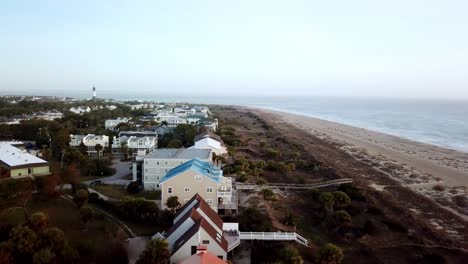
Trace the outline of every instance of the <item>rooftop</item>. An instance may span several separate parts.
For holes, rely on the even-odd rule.
[[[0,161],[4,163],[10,167],[16,167],[20,166],[38,164],[42,164],[46,165],[47,161],[41,159],[28,153],[24,152],[18,148],[14,147],[7,143],[0,143]]]
[[[217,167],[213,165],[208,162],[200,160],[200,159],[195,158],[170,170],[166,174],[160,181],[160,184],[188,170],[192,170],[218,183],[222,183],[223,177],[223,171]]]
[[[205,149],[159,149],[146,156],[145,157],[145,158],[154,159],[191,159],[195,158],[202,159],[206,159],[210,158],[211,150]]]

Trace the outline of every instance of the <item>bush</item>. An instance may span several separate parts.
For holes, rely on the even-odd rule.
[[[318,251],[317,259],[317,263],[324,264],[340,264],[342,261],[344,256],[342,250],[338,247],[333,244],[329,243],[324,246]]]
[[[159,208],[154,202],[139,198],[125,197],[119,207],[119,210],[122,216],[129,220],[133,222],[142,223],[152,223],[150,222],[157,223],[159,220]]]
[[[126,187],[128,193],[132,194],[136,194],[140,192],[141,190],[142,192],[142,187],[140,183],[137,181],[135,181],[128,184],[127,189]]]
[[[263,199],[267,201],[271,201],[275,200],[275,193],[269,188],[265,188],[261,190],[260,194],[262,195]]]
[[[364,195],[362,195],[361,191],[355,186],[351,184],[343,184],[338,187],[338,191],[341,191],[347,194],[352,200],[359,201],[365,201],[366,199]]]

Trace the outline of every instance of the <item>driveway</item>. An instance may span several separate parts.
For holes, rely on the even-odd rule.
[[[131,161],[121,161],[117,159],[114,159],[113,162],[112,167],[116,169],[116,171],[114,175],[108,177],[96,179],[101,181],[106,184],[113,184],[126,185],[132,181],[130,180],[123,180],[119,178],[121,178],[128,175],[132,173],[133,172],[129,169],[132,163]],[[88,180],[90,181],[85,181],[84,183],[88,185],[95,180]]]

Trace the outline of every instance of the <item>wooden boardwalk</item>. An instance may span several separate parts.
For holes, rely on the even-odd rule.
[[[308,247],[309,243],[307,239],[303,237],[296,233],[290,232],[239,232],[240,241],[241,240],[256,240],[279,241],[294,241],[307,247]]]
[[[269,183],[265,185],[261,185],[246,183],[242,183],[236,182],[236,190],[260,190],[264,188],[283,189],[314,189],[326,187],[330,186],[334,186],[353,182],[352,178],[341,178],[343,179],[338,179],[318,182],[309,184],[299,184],[277,183]]]

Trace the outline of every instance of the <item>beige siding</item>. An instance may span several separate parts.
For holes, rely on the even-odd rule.
[[[162,204],[161,208],[166,210],[166,202],[168,197],[172,196],[176,196],[179,198],[179,202],[183,205],[189,200],[197,193],[205,199],[205,201],[211,200],[212,202],[211,206],[216,213],[217,211],[217,203],[218,205],[217,196],[217,183],[213,181],[202,175],[201,176],[201,181],[195,181],[195,176],[198,175],[195,171],[188,170],[162,183],[161,184],[161,196]],[[211,193],[207,193],[207,188],[209,187],[213,188]],[[168,189],[170,186],[172,189],[172,193],[168,193]],[[185,187],[188,187],[190,191],[188,192],[185,191]]]
[[[11,177],[14,178],[26,176],[31,175],[35,176],[36,175],[45,175],[50,173],[49,170],[49,166],[47,165],[43,166],[41,166],[29,168],[33,171],[32,172],[30,175],[28,172],[28,168],[24,168],[12,169],[11,172]]]

